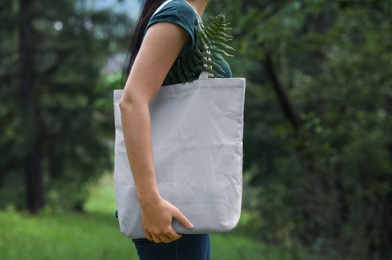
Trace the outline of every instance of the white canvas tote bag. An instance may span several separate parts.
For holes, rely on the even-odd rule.
[[[183,234],[198,234],[229,231],[237,225],[241,212],[242,190],[243,130],[243,117],[245,90],[245,78],[208,78],[208,73],[201,73],[200,78],[191,83],[163,86],[152,100],[149,106],[151,118],[153,159],[158,188],[162,197],[177,207],[194,225],[194,229],[187,229],[173,219],[173,226],[176,232]],[[114,90],[115,138],[115,158],[114,177],[116,202],[121,232],[129,238],[144,238],[140,207],[133,178],[128,159],[124,142],[119,104],[123,90]]]

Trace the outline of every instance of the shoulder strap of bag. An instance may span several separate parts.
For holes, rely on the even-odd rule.
[[[172,0],[168,0],[166,1],[159,6],[153,14],[152,17],[156,15],[161,9],[162,11],[162,8],[171,2],[172,2]]]
[[[202,21],[202,20],[199,14],[194,8],[193,6],[186,1],[185,1],[194,11],[196,15],[199,25],[200,28]]]

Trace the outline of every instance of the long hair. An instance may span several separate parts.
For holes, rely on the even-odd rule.
[[[127,77],[132,67],[136,57],[140,49],[146,27],[153,14],[158,8],[165,0],[144,0],[142,4],[142,11],[137,23],[135,29],[134,33],[132,34],[130,44],[126,61],[124,65],[122,78],[121,82],[124,87],[124,81],[123,83],[124,76]]]

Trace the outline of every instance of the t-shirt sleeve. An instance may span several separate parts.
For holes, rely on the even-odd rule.
[[[191,6],[183,1],[172,1],[164,7],[156,14],[151,18],[146,28],[146,32],[150,26],[156,23],[163,22],[169,22],[180,26],[188,33],[190,37],[188,42],[184,47],[180,54],[180,57],[185,55],[189,53],[195,43],[197,39],[196,38],[195,31],[194,27],[198,24],[197,19],[195,12]]]

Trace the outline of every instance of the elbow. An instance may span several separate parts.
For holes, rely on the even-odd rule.
[[[125,97],[122,97],[119,102],[119,107],[121,112],[123,112],[127,106],[127,101],[123,98]]]
[[[132,108],[133,103],[131,98],[130,98],[126,96],[122,96],[122,97],[119,102],[119,107],[121,112],[123,113],[125,111],[130,109],[131,108]]]
[[[143,110],[148,109],[149,104],[149,100],[143,95],[142,94],[133,92],[133,93],[128,91],[128,92],[124,91],[122,96],[119,102],[119,106],[121,113],[129,113],[136,112],[138,113]]]
[[[134,97],[130,96],[122,96],[122,97],[119,102],[119,107],[122,114],[126,113],[130,113],[138,111],[140,111],[140,109],[144,108],[144,103],[139,101]]]

